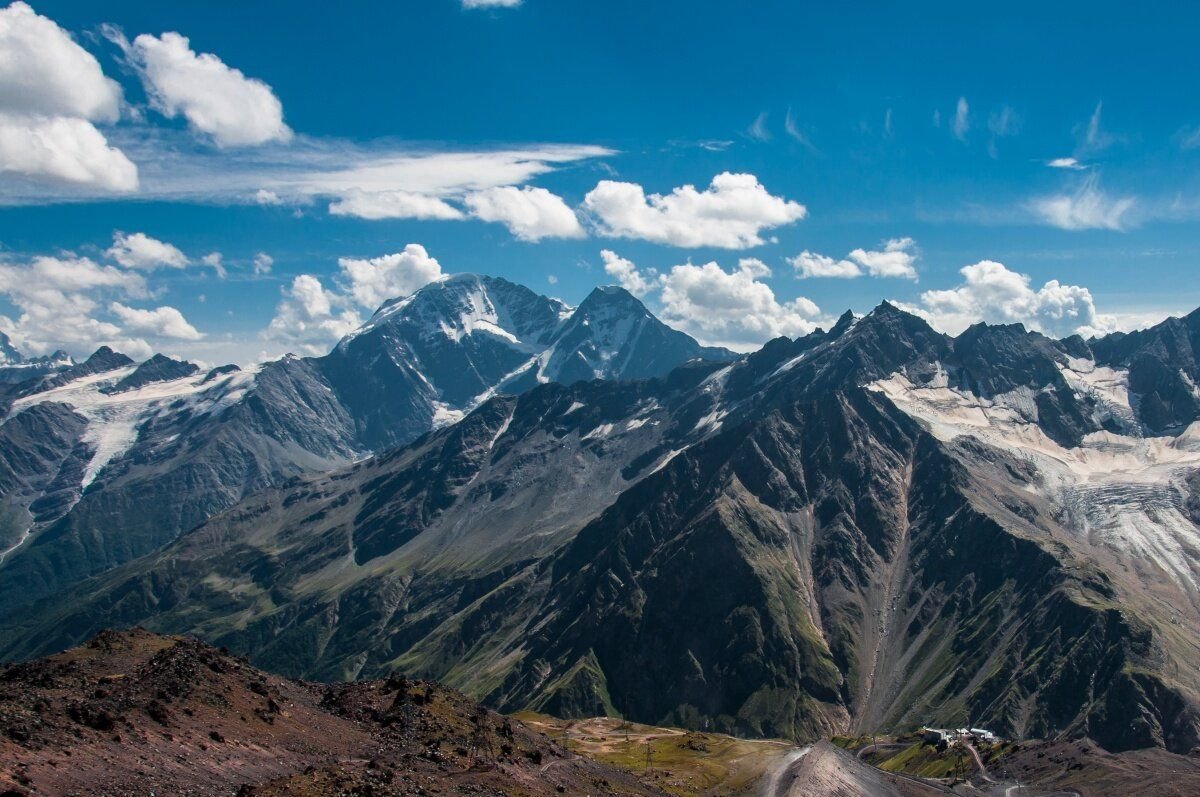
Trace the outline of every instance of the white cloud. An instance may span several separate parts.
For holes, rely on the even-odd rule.
[[[856,278],[862,275],[862,270],[858,264],[847,259],[837,260],[827,256],[805,250],[798,255],[787,260],[794,267],[801,278]]]
[[[785,117],[784,127],[786,134],[812,152],[816,152],[817,149],[809,137],[800,126],[792,112],[791,108],[789,108]],[[888,109],[886,120],[888,133],[890,136],[891,114],[891,109]]]
[[[274,263],[274,258],[264,252],[259,252],[254,256],[252,265],[254,275],[258,276],[270,274]]]
[[[520,185],[537,176],[553,171],[556,166],[614,154],[611,150],[599,147],[570,145],[549,146],[522,149],[421,153],[374,152],[367,150],[343,149],[328,151],[317,150],[299,154],[301,167],[308,161],[308,167],[298,174],[277,176],[261,186],[284,193],[297,191],[312,196],[345,196],[358,190],[366,194],[395,191],[445,198],[462,196],[470,192],[498,186]]]
[[[471,192],[498,186],[519,186],[562,167],[614,154],[609,148],[581,145],[543,145],[499,150],[423,151],[388,143],[358,145],[345,142],[297,137],[287,144],[277,143],[232,152],[208,147],[196,147],[187,131],[162,128],[147,137],[118,127],[120,148],[141,166],[139,197],[177,202],[194,201],[235,204],[279,200],[282,205],[306,205],[316,201],[338,202],[354,198],[340,208],[349,215],[357,215],[357,207],[365,218],[386,218],[396,215],[375,210],[380,204],[386,209],[391,191],[454,202]],[[0,204],[39,204],[51,199],[107,196],[108,191],[76,185],[27,185],[0,178]],[[446,205],[439,210],[446,216],[465,218],[464,214]],[[368,201],[378,194],[378,202]]]
[[[83,187],[93,187],[103,192],[127,192],[135,190],[139,184],[137,166],[120,150],[110,146],[104,135],[90,122],[84,119],[61,116],[46,118],[0,113],[0,171],[38,180],[45,180]]]
[[[773,137],[767,126],[768,112],[764,111],[758,114],[754,121],[747,129],[746,134],[753,139],[762,142],[770,141]]]
[[[330,215],[347,216],[370,220],[392,219],[457,220],[465,218],[464,213],[437,197],[402,191],[386,191],[364,192],[360,190],[354,190],[329,205]]]
[[[149,354],[149,347],[144,340],[126,337],[122,328],[113,322],[95,317],[99,308],[98,297],[147,298],[147,285],[140,274],[110,266],[102,266],[89,259],[72,256],[56,257],[40,256],[26,263],[0,263],[0,291],[20,313],[16,319],[0,315],[0,329],[23,351],[30,354],[45,354],[62,347],[79,356],[88,354],[100,345],[107,344],[134,356]]]
[[[266,189],[259,188],[253,195],[254,200],[258,205],[270,206],[283,204],[283,200],[276,192]]]
[[[183,115],[194,130],[209,136],[218,147],[249,146],[290,139],[293,133],[284,122],[281,103],[267,84],[227,65],[212,53],[194,53],[187,38],[175,32],[167,32],[158,37],[143,33],[128,45],[118,38],[131,62],[139,72],[154,108],[170,118]]]
[[[1079,153],[1098,153],[1112,145],[1115,140],[1114,136],[1105,131],[1102,126],[1102,114],[1103,104],[1101,100],[1096,106],[1088,121],[1083,127],[1078,149]]]
[[[956,106],[955,115],[952,124],[952,129],[953,135],[961,141],[965,141],[967,134],[970,129],[969,106],[965,97],[959,97]]]
[[[283,296],[266,331],[266,337],[283,343],[305,354],[316,355],[325,353],[330,345],[361,325],[362,321],[345,296],[326,290],[316,276],[300,275],[294,278],[291,286],[283,288]]]
[[[348,283],[348,291],[353,300],[363,307],[374,310],[388,300],[409,295],[425,285],[442,277],[441,265],[420,244],[408,244],[402,251],[370,259],[340,258],[338,263]]]
[[[916,258],[914,251],[915,243],[912,238],[904,237],[885,241],[883,251],[870,251],[862,249],[855,249],[849,254],[849,258],[863,267],[873,277],[917,279],[917,273],[914,265]]]
[[[821,313],[819,307],[807,298],[799,297],[789,302],[780,302],[767,284],[758,280],[767,275],[760,261],[742,260],[734,271],[728,272],[713,262],[700,265],[687,264],[675,266],[663,276],[661,299],[664,320],[685,330],[704,341],[742,349],[751,348],[779,335],[793,337],[809,333],[817,326]]]
[[[794,336],[810,333],[822,319],[819,307],[805,296],[784,302],[778,300],[770,286],[760,280],[771,276],[771,269],[757,258],[742,258],[734,271],[725,271],[716,262],[677,265],[661,276],[653,270],[641,271],[631,262],[606,249],[602,254],[607,273],[618,278],[623,287],[639,297],[658,290],[663,320],[707,343],[743,350],[753,349],[767,340],[781,335]]]
[[[771,195],[752,174],[736,174],[725,172],[714,177],[709,187],[700,192],[692,185],[680,186],[667,195],[646,195],[641,185],[603,180],[585,197],[584,206],[594,217],[599,233],[606,236],[638,239],[684,247],[712,246],[721,248],[738,249],[762,245],[762,230],[792,223],[805,217],[808,211],[802,204]]]
[[[25,2],[15,2],[0,11],[0,173],[9,175],[14,189],[24,190],[22,181],[60,183],[68,193],[90,188],[104,193],[133,191],[138,185],[138,169],[124,153],[112,146],[93,122],[115,122],[120,116],[122,93],[118,84],[104,75],[99,62],[51,19],[37,14]]]
[[[526,186],[522,188],[506,186],[487,189],[469,194],[465,198],[465,203],[475,217],[485,221],[503,223],[515,237],[521,240],[535,242],[547,237],[560,238],[583,238],[585,233],[574,212],[560,197],[542,188]]]
[[[462,0],[462,6],[467,9],[484,8],[513,8],[519,6],[523,0]]]
[[[1074,157],[1060,157],[1049,160],[1046,165],[1051,168],[1075,170],[1082,170],[1087,167]]]
[[[185,340],[199,340],[204,336],[189,323],[178,309],[170,306],[161,306],[152,310],[132,308],[117,302],[112,302],[109,309],[121,320],[128,332],[166,338]]]
[[[219,279],[225,279],[227,276],[227,271],[224,265],[223,259],[223,255],[219,252],[214,251],[201,258],[201,262],[206,266],[212,268]]]
[[[867,250],[860,248],[851,251],[845,259],[838,260],[806,250],[787,261],[796,269],[800,278],[857,278],[865,273],[873,277],[917,279],[917,272],[915,266],[916,257],[914,239],[907,237],[885,240],[882,250]]]
[[[283,289],[283,296],[265,333],[266,337],[307,354],[322,354],[333,343],[361,326],[362,320],[357,305],[374,311],[387,300],[406,296],[443,276],[440,264],[419,244],[409,244],[400,252],[369,259],[341,258],[337,261],[341,270],[338,289],[327,289],[315,275],[303,274],[294,278],[291,285]]]
[[[110,258],[126,268],[145,270],[152,270],[162,267],[179,269],[187,267],[189,261],[182,251],[170,244],[150,237],[140,232],[131,234],[115,231],[113,237],[113,245],[104,253]]]
[[[1035,199],[1030,204],[1031,209],[1044,223],[1066,230],[1086,230],[1093,229],[1124,230],[1130,226],[1129,216],[1137,201],[1132,197],[1111,197],[1100,188],[1098,179],[1094,174],[1081,182],[1073,193],[1052,195]]]
[[[103,122],[114,122],[119,117],[122,95],[119,85],[104,75],[97,60],[79,45],[53,21],[37,14],[25,2],[15,2],[0,11],[0,111],[44,117],[72,117]]]
[[[621,257],[611,250],[602,250],[600,254],[607,274],[617,279],[620,285],[635,296],[642,297],[658,287],[658,278],[656,272],[652,269],[643,274],[633,262]]]
[[[1078,332],[1087,335],[1105,331],[1105,319],[1097,314],[1090,291],[1085,287],[1061,284],[1057,279],[1049,281],[1036,291],[1030,287],[1030,277],[1013,271],[995,261],[982,261],[959,270],[965,281],[958,287],[947,290],[933,290],[924,292],[917,307],[904,307],[919,314],[944,331],[956,335],[972,324],[981,321],[989,323],[1024,323],[1026,327],[1056,337],[1064,337]]]

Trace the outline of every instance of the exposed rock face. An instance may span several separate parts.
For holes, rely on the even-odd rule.
[[[1200,391],[1196,390],[1200,379],[1200,309],[1183,318],[1172,318],[1148,330],[1125,334],[1116,334],[1091,342],[1097,364],[1127,370],[1129,391],[1136,397],[1135,403],[1139,418],[1149,431],[1155,434],[1177,432],[1195,420],[1200,411]]]
[[[1158,417],[1132,396],[1132,374],[1091,358],[1098,342],[1052,341],[1017,327],[976,327],[954,340],[886,303],[867,316],[794,341],[780,339],[732,364],[697,362],[651,381],[550,384],[484,401],[461,422],[358,464],[261,492],[163,548],[41,604],[0,630],[7,655],[25,657],[66,646],[105,626],[145,623],[158,630],[196,632],[280,673],[323,678],[371,677],[399,669],[438,678],[504,709],[535,708],[566,715],[617,713],[642,721],[802,739],[837,731],[976,723],[1019,736],[1088,735],[1112,750],[1154,745],[1187,752],[1200,741],[1200,676],[1192,651],[1200,633],[1200,535],[1195,514],[1200,425],[1154,438]]]
[[[110,393],[119,393],[137,389],[155,382],[163,382],[186,378],[198,372],[200,368],[192,363],[173,359],[157,353],[149,359],[138,365],[134,371],[105,390]]]
[[[656,376],[694,358],[730,360],[732,353],[704,347],[659,323],[637,300],[619,288],[598,289],[578,311],[502,279],[460,274],[432,284],[409,297],[385,304],[363,328],[322,358],[287,358],[245,371],[223,366],[202,375],[196,365],[157,355],[140,364],[104,346],[81,364],[70,364],[0,388],[0,406],[8,418],[0,424],[0,458],[13,464],[0,510],[0,611],[9,611],[71,583],[150,552],[257,490],[306,474],[331,470],[451,423],[495,394],[520,392],[546,381]]]

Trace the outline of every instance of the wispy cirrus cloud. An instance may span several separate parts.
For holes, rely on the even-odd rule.
[[[960,96],[957,101],[955,108],[955,113],[951,126],[951,130],[955,138],[965,142],[971,126],[969,105],[965,97]]]
[[[1099,229],[1119,231],[1127,229],[1133,224],[1132,212],[1138,200],[1131,196],[1112,196],[1102,189],[1097,175],[1093,174],[1081,181],[1073,191],[1038,197],[1031,201],[1029,206],[1037,218],[1044,223],[1061,229],[1074,231]]]

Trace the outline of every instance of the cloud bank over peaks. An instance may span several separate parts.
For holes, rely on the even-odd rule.
[[[1028,328],[1058,338],[1079,334],[1086,337],[1112,332],[1120,325],[1114,317],[1098,314],[1091,292],[1085,287],[1063,284],[1057,280],[1049,280],[1039,289],[1033,289],[1029,276],[1011,270],[999,262],[986,260],[959,269],[964,281],[952,289],[924,291],[917,305],[898,303],[903,308],[923,317],[939,329],[950,334],[958,334],[971,325],[980,321],[992,324],[1022,323]]]
[[[820,323],[828,322],[817,305],[804,296],[789,301],[780,301],[765,280],[773,275],[771,269],[758,258],[741,258],[733,270],[727,271],[715,262],[676,265],[661,274],[652,269],[642,270],[630,261],[609,250],[601,252],[606,272],[633,294],[644,297],[656,294],[662,319],[707,344],[720,345],[739,350],[752,350],[767,340],[782,335],[794,337],[812,332]]]
[[[372,258],[341,257],[338,262],[340,273],[334,278],[335,288],[325,288],[319,277],[309,274],[298,275],[284,288],[274,316],[264,333],[267,339],[305,354],[315,355],[325,353],[330,345],[356,329],[363,323],[362,311],[373,312],[387,300],[406,296],[443,277],[441,265],[420,244],[409,244],[399,252]]]

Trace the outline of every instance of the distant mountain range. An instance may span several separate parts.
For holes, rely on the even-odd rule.
[[[140,364],[104,347],[80,364],[62,356],[30,378],[0,387],[0,408],[7,416],[0,430],[0,550],[3,554],[0,607],[8,609],[149,552],[255,491],[308,473],[328,471],[449,424],[495,394],[519,392],[551,380],[644,378],[663,374],[692,359],[730,360],[732,352],[700,346],[689,336],[663,325],[623,288],[598,288],[576,309],[499,278],[463,274],[432,283],[411,296],[387,304],[323,358],[288,357],[245,371],[230,365],[203,372],[194,365],[158,355]],[[14,369],[30,364],[8,346]]]
[[[0,627],[3,656],[25,658],[68,647],[104,627],[140,624],[161,632],[190,632],[249,656],[256,665],[292,676],[346,680],[401,671],[441,680],[504,710],[530,708],[564,716],[619,714],[639,721],[806,739],[828,734],[971,723],[1014,737],[1088,736],[1112,750],[1154,745],[1185,753],[1200,743],[1200,390],[1200,311],[1135,334],[1055,341],[1019,326],[975,326],[953,339],[890,304],[795,340],[780,338],[737,360],[666,329],[625,293],[602,288],[574,311],[500,280],[461,276],[389,305],[324,359],[286,359],[253,373],[194,374],[133,389],[162,396],[157,410],[136,416],[137,440],[117,446],[115,432],[88,437],[94,417],[117,418],[124,380],[140,381],[130,363],[103,377],[62,372],[58,393],[14,391],[0,437],[6,477],[43,447],[62,484],[88,485],[63,514],[53,483],[29,485],[7,512],[34,516],[36,532],[3,563],[0,606],[24,606]]]

